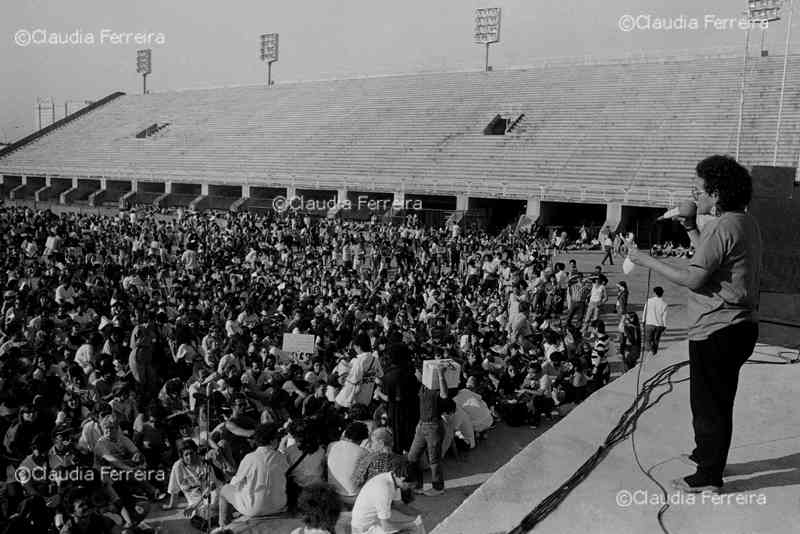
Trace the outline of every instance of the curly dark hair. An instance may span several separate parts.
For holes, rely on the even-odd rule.
[[[309,528],[325,530],[331,532],[335,531],[336,524],[343,508],[343,502],[331,485],[322,482],[312,484],[304,488],[298,499],[298,510],[305,526]]]
[[[367,425],[359,421],[351,421],[346,428],[344,432],[344,437],[355,443],[359,444],[370,437]]]
[[[748,170],[730,156],[714,155],[699,162],[696,167],[696,175],[705,181],[705,192],[710,195],[717,194],[718,198],[717,206],[723,211],[735,211],[742,210],[749,205],[752,195],[752,179]]]
[[[299,449],[303,452],[308,454],[312,454],[318,450],[320,446],[320,441],[316,426],[312,421],[304,419],[293,420],[289,425],[288,431],[294,438]]]

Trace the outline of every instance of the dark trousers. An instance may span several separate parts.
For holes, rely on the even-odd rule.
[[[753,322],[733,324],[715,332],[707,340],[689,341],[690,368],[690,401],[696,447],[691,455],[698,465],[696,478],[704,484],[722,485],[722,475],[727,459],[732,437],[734,404],[740,368],[751,355],[758,337],[758,324]]]
[[[555,401],[550,397],[542,395],[535,395],[527,404],[528,409],[531,414],[530,420],[532,424],[537,425],[540,423],[542,415],[549,415],[551,411],[555,408]]]
[[[569,307],[567,314],[566,324],[571,326],[573,318],[577,318],[577,324],[573,325],[577,328],[581,327],[586,306],[586,302],[572,302]]]
[[[444,478],[441,464],[442,450],[442,444],[444,436],[444,427],[442,421],[431,423],[419,422],[416,428],[412,444],[408,453],[409,466],[411,477],[415,482],[417,488],[423,488],[423,478],[419,463],[423,451],[427,449],[429,463],[430,465],[433,489],[444,489]]]
[[[648,348],[653,355],[657,354],[662,333],[665,331],[665,327],[658,326],[652,325],[645,325],[645,331],[644,329],[646,347]]]
[[[606,247],[608,246],[604,247],[605,253],[604,257],[601,261],[601,265],[605,264],[606,260],[608,260],[610,265],[614,265],[613,260],[613,248],[611,247]]]

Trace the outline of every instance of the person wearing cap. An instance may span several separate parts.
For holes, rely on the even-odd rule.
[[[63,470],[71,468],[76,465],[77,460],[74,453],[73,446],[75,435],[74,429],[65,425],[59,425],[52,431],[52,445],[48,452],[48,464],[51,469],[56,470]]]

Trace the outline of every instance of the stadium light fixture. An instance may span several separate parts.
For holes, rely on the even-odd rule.
[[[780,140],[780,130],[782,115],[786,80],[788,65],[788,60],[791,35],[793,8],[793,0],[789,0],[789,7],[788,5],[789,14],[786,33],[783,68],[779,103],[775,138],[773,160],[773,166],[777,166],[778,149]]]
[[[780,20],[779,14],[780,10],[784,3],[784,0],[748,0],[748,15],[751,23],[766,23]]]
[[[151,49],[137,50],[137,73],[142,74],[143,84],[143,94],[147,94],[146,81],[146,77],[152,72],[151,67]]]
[[[485,70],[487,73],[490,69],[489,64],[489,48],[490,44],[500,42],[500,36],[501,8],[480,8],[475,10],[475,22],[474,35],[475,43],[485,45]]]
[[[267,88],[274,84],[271,78],[271,65],[278,60],[279,42],[279,33],[261,34],[260,60],[267,62]]]
[[[760,52],[762,57],[766,57],[768,53],[764,46],[765,38],[767,31],[769,22],[780,21],[779,12],[783,4],[783,0],[748,0],[748,20],[750,25],[761,24],[761,45]]]
[[[749,24],[747,25],[745,49],[741,79],[739,111],[736,146],[736,159],[738,160],[740,154],[745,90],[745,80],[749,50],[749,37],[751,27],[756,24],[762,24],[762,32],[765,25],[772,22],[781,20],[780,11],[786,2],[782,0],[748,0],[746,14]],[[784,62],[774,147],[773,166],[777,164],[777,155],[780,136],[780,126],[781,122],[790,39],[793,8],[793,0],[789,0],[789,19],[786,32],[786,42],[784,56]],[[762,43],[762,57],[764,52]]]

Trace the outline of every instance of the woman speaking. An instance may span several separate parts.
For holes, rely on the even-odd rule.
[[[673,482],[674,487],[686,492],[719,491],[723,483],[723,474],[732,438],[733,410],[740,368],[753,352],[758,335],[758,310],[762,244],[759,228],[754,217],[746,212],[752,195],[752,181],[749,172],[731,157],[715,155],[698,162],[692,190],[693,200],[680,205],[677,217],[686,230],[696,250],[687,267],[668,265],[630,246],[630,258],[634,263],[651,269],[673,282],[689,289],[688,303],[690,374],[690,403],[696,447],[691,454],[682,455],[683,461],[697,468],[695,473]],[[698,230],[696,215],[713,216]]]

